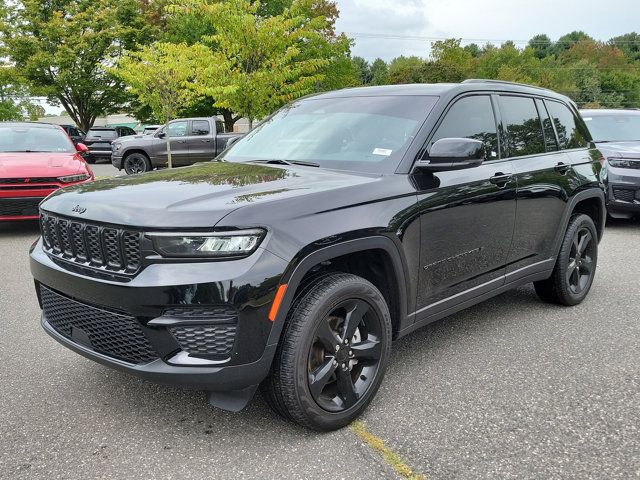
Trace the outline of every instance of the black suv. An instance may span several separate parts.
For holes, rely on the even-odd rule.
[[[52,194],[41,206],[42,237],[32,249],[31,262],[45,331],[68,348],[99,362],[156,381],[208,390],[210,403],[232,411],[243,408],[260,386],[268,402],[282,415],[313,429],[328,430],[342,427],[359,415],[375,395],[389,360],[392,341],[427,324],[517,286],[533,282],[541,299],[569,306],[583,301],[594,279],[605,210],[599,152],[590,146],[590,135],[571,100],[548,90],[493,81],[468,81],[461,84],[411,85],[348,89],[301,99],[273,114],[214,161],[184,168],[98,181]]]
[[[112,148],[111,143],[118,138],[125,136],[132,136],[137,134],[132,128],[125,126],[116,126],[114,127],[92,127],[87,133],[83,143],[90,149],[85,158],[88,163],[95,163],[100,160],[111,162]]]

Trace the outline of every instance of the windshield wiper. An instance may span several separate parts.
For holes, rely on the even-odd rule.
[[[312,162],[292,160],[274,159],[267,159],[263,160],[261,159],[259,160],[253,160],[253,162],[258,163],[276,164],[287,165],[296,165],[316,167],[320,166],[318,163]]]

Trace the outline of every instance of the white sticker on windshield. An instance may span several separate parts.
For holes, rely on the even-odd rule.
[[[583,119],[586,123],[587,122],[592,120],[592,117],[583,117]]]
[[[390,149],[376,148],[373,150],[373,154],[375,155],[390,156],[393,152],[394,151]]]

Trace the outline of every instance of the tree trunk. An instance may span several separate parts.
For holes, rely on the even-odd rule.
[[[249,117],[249,130],[252,130],[253,126],[253,118]]]
[[[240,117],[241,116],[234,116],[232,111],[227,109],[221,109],[221,112],[224,120],[226,132],[233,132],[234,126],[237,121]]]
[[[170,170],[172,167],[172,157],[171,152],[170,135],[168,126],[168,122],[165,128],[165,135],[167,151],[167,165]]]

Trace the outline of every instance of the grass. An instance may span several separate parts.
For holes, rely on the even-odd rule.
[[[404,461],[401,457],[386,445],[382,439],[368,431],[365,424],[360,421],[354,421],[349,427],[355,435],[373,450],[382,457],[383,461],[389,465],[394,471],[397,474],[403,478],[410,480],[427,480],[423,475],[415,473]]]

